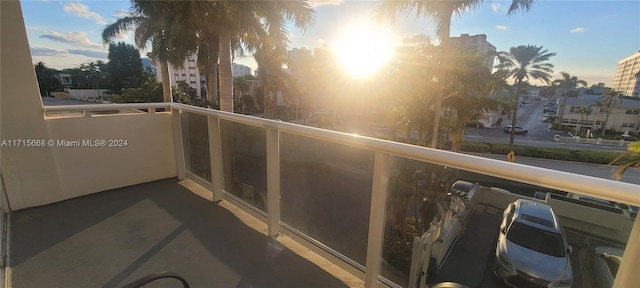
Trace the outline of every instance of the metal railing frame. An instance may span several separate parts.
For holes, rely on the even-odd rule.
[[[221,200],[224,193],[220,125],[220,119],[238,123],[265,128],[267,149],[267,200],[269,210],[267,214],[268,236],[274,236],[278,234],[283,225],[280,221],[279,199],[280,195],[280,134],[285,133],[369,150],[375,152],[374,171],[365,274],[365,287],[376,287],[381,279],[380,268],[382,251],[384,215],[389,173],[389,160],[391,156],[397,156],[534,185],[562,191],[577,193],[623,203],[640,206],[640,187],[637,185],[565,172],[507,162],[423,147],[299,125],[283,122],[175,103],[143,103],[139,104],[108,104],[61,106],[49,106],[44,108],[45,112],[114,110],[131,109],[148,109],[150,113],[160,113],[155,110],[162,107],[171,114],[177,166],[178,178],[185,178],[185,173],[181,125],[180,121],[181,113],[187,112],[208,116],[209,139],[214,200]],[[636,219],[613,287],[625,287],[640,283],[640,273],[635,273],[635,267],[640,266],[640,220]]]

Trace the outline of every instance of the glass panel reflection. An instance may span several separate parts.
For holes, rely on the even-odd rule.
[[[281,140],[281,217],[283,222],[353,260],[365,266],[368,234],[369,215],[371,199],[374,152],[288,134],[282,134]]]
[[[182,112],[182,122],[185,159],[185,169],[190,172],[207,181],[211,182],[211,171],[209,147],[208,122],[207,116],[186,112]]]
[[[405,287],[410,287],[422,281],[429,285],[451,281],[470,287],[507,287],[506,283],[516,287],[593,287],[603,285],[610,287],[616,266],[611,264],[624,251],[637,211],[637,207],[594,197],[550,189],[542,187],[392,156],[387,201],[382,276]],[[411,262],[416,253],[422,253],[422,260]],[[414,269],[417,276],[422,269],[427,277],[412,277]],[[423,246],[414,246],[415,238]]]
[[[266,154],[266,134],[264,128],[237,123],[224,120],[220,120],[221,130],[222,151],[224,184],[224,189],[234,195],[253,206],[267,213],[266,199],[267,195]]]

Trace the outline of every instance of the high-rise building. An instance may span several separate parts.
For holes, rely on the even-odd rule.
[[[181,65],[174,65],[169,62],[169,70],[171,86],[175,86],[177,82],[183,81],[196,90],[196,94],[199,98],[202,94],[202,90],[206,90],[206,80],[203,74],[199,70],[197,63],[197,54],[194,54],[187,56]],[[232,69],[233,77],[248,75],[251,75],[251,68],[240,64],[232,63]],[[157,79],[161,82],[161,71],[159,63],[152,61]]]
[[[630,56],[618,62],[618,66],[614,80],[613,87],[614,90],[623,92],[624,96],[640,97],[640,51],[638,51]]]
[[[492,54],[487,54],[496,51],[496,47],[486,40],[486,35],[484,34],[473,35],[465,34],[461,34],[460,37],[451,37],[449,42],[453,45],[468,48],[472,48],[481,53],[487,53],[486,65],[491,69],[493,69],[495,58]]]
[[[235,77],[248,76],[252,74],[252,71],[250,67],[244,65],[233,63],[232,64],[232,72],[234,79]]]

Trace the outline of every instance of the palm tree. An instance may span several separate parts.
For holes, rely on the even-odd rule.
[[[575,76],[571,76],[568,72],[561,72],[562,79],[557,79],[552,81],[552,85],[562,89],[562,93],[563,99],[561,107],[559,107],[560,111],[560,114],[556,121],[558,121],[557,124],[561,124],[563,119],[566,102],[568,96],[567,92],[571,89],[577,88],[579,86],[583,87],[587,87],[588,85],[586,81],[579,79]]]
[[[513,146],[517,121],[517,112],[519,100],[519,95],[522,89],[523,83],[530,78],[543,81],[549,84],[554,65],[548,62],[550,58],[557,54],[549,52],[541,46],[527,45],[521,45],[516,47],[511,47],[509,52],[502,51],[498,53],[499,64],[496,67],[506,73],[507,78],[512,77],[515,83],[516,91],[514,106],[512,116],[512,126],[510,138],[510,145]]]
[[[620,166],[615,169],[613,177],[617,180],[620,180],[627,169],[631,167],[640,167],[640,141],[635,141],[637,142],[630,143],[627,148],[629,151],[621,155],[611,162],[609,165],[615,164]]]
[[[622,103],[622,92],[609,88],[603,93],[600,99],[602,105],[605,109],[606,116],[601,135],[604,136],[605,134],[606,126],[608,123],[609,116],[611,111],[616,105],[616,103]]]
[[[148,55],[152,56],[152,60],[160,62],[164,102],[171,102],[171,87],[168,63],[180,63],[185,58],[191,47],[180,44],[184,42],[177,39],[182,35],[181,31],[169,29],[171,25],[170,20],[173,14],[174,2],[162,1],[150,1],[132,0],[131,14],[120,18],[105,27],[102,33],[103,43],[109,43],[117,36],[124,32],[135,29],[135,40],[137,48],[141,49],[145,49],[148,42],[151,42],[152,52]]]
[[[428,16],[434,20],[436,28],[436,34],[439,38],[441,47],[445,52],[449,47],[450,29],[452,16],[458,16],[482,3],[482,0],[409,0],[404,1],[390,0],[386,0],[376,9],[376,14],[379,19],[388,18],[391,22],[395,22],[396,15],[401,11],[414,10],[417,16]],[[435,114],[431,147],[435,149],[438,142],[438,134],[440,123],[441,108],[443,93],[436,93]],[[523,10],[528,11],[531,7],[534,0],[513,0],[507,14],[511,14],[519,10]],[[439,80],[447,85],[446,75],[442,75]],[[445,57],[442,61],[448,61]]]

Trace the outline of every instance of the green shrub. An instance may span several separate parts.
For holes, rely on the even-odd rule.
[[[475,142],[462,142],[461,145],[460,150],[462,151],[480,153],[486,153],[491,152],[491,147],[492,146],[487,143]]]

